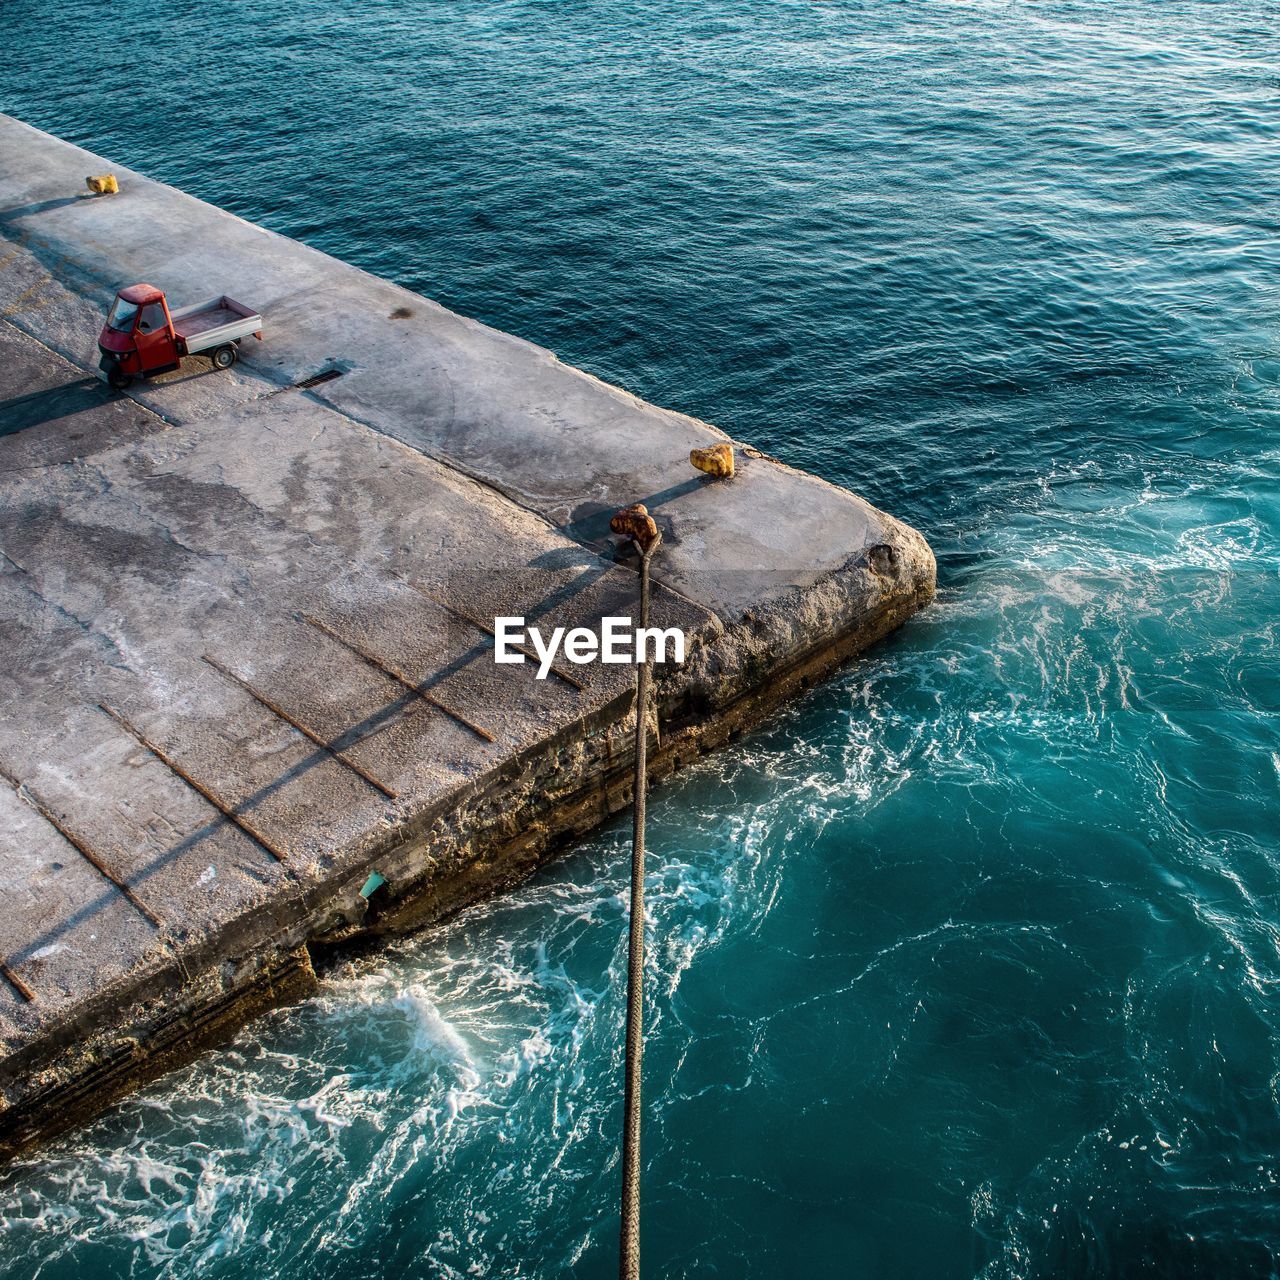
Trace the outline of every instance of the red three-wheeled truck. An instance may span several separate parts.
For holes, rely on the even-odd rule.
[[[112,388],[123,389],[136,377],[147,377],[178,368],[183,356],[206,353],[216,368],[229,369],[237,360],[239,343],[247,336],[262,339],[262,316],[225,295],[170,312],[164,291],[143,282],[118,291],[98,340],[101,356],[99,364]]]

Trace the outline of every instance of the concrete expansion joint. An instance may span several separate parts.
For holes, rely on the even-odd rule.
[[[236,826],[277,861],[288,866],[288,854],[259,830],[232,805],[219,798],[214,792],[185,769],[163,748],[152,740],[123,713],[106,703],[98,702],[98,709],[117,724],[177,777],[221,813],[223,817]]]

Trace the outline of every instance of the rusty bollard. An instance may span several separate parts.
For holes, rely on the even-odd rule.
[[[610,528],[614,533],[632,540],[643,554],[647,552],[659,538],[659,532],[656,524],[643,503],[637,503],[618,510],[611,519]]]

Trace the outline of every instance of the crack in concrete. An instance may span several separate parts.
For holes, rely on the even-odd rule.
[[[82,632],[98,649],[104,641],[117,656],[117,662],[103,658],[106,665],[115,669],[134,673],[120,646],[96,621],[86,620],[66,606],[48,596],[25,569],[21,574],[8,575],[19,579],[22,585],[38,602]]]

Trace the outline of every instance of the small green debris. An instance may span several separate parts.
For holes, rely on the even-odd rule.
[[[387,883],[385,878],[378,871],[373,871],[369,876],[360,891],[360,896],[364,899],[368,900],[380,887]]]

